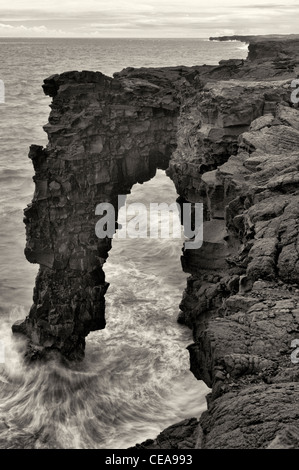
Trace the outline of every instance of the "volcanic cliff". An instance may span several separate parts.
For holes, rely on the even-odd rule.
[[[293,81],[299,76],[299,47],[296,38],[281,42],[269,39],[254,42],[247,60],[220,61],[220,65],[150,69],[126,69],[110,78],[98,72],[67,72],[44,80],[44,92],[53,98],[49,122],[45,127],[49,140],[47,147],[32,146],[29,155],[34,164],[36,189],[32,202],[25,210],[27,241],[25,253],[29,261],[40,265],[34,292],[33,305],[27,318],[14,324],[13,331],[28,336],[28,359],[43,358],[56,351],[69,359],[81,359],[84,354],[85,338],[91,330],[105,328],[105,294],[107,287],[103,266],[111,248],[111,240],[96,238],[95,225],[99,217],[94,208],[101,202],[111,202],[117,209],[117,195],[129,193],[134,184],[146,181],[154,176],[157,168],[164,168],[175,184],[179,197],[177,202],[204,202],[204,244],[199,250],[182,250],[183,270],[190,274],[180,307],[179,321],[192,328],[194,341],[189,347],[191,371],[212,389],[207,398],[208,409],[197,422],[195,418],[173,426],[156,438],[136,446],[140,448],[286,448],[299,446],[298,417],[299,365],[294,346],[299,338],[299,150],[299,113]]]

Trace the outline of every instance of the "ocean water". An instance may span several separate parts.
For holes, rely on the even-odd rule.
[[[164,428],[187,417],[199,416],[206,406],[205,396],[209,389],[201,382],[195,379],[189,370],[189,356],[185,346],[193,342],[191,331],[177,323],[178,307],[186,282],[186,275],[181,271],[180,262],[182,239],[115,239],[105,269],[106,279],[110,284],[106,297],[106,329],[92,333],[87,337],[86,356],[83,362],[66,368],[55,363],[37,364],[29,368],[23,364],[24,340],[11,336],[11,325],[15,320],[26,316],[31,305],[37,266],[29,264],[24,257],[25,229],[23,222],[23,210],[31,200],[33,193],[33,167],[27,156],[30,144],[46,145],[46,135],[42,128],[48,119],[50,98],[44,96],[41,87],[43,79],[53,74],[69,70],[97,70],[109,75],[126,67],[216,64],[222,59],[247,57],[247,46],[237,42],[213,42],[191,39],[0,39],[0,77],[5,83],[5,103],[0,105],[0,242],[1,246],[0,291],[0,448],[125,448],[157,435]],[[135,185],[127,202],[174,202],[177,196],[173,184],[161,170],[152,180],[142,185]]]

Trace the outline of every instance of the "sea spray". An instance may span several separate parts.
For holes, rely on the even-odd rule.
[[[0,387],[0,448],[125,448],[149,437],[153,437],[165,427],[188,416],[198,416],[205,407],[203,386],[195,380],[187,369],[183,370],[185,363],[184,353],[177,344],[172,345],[171,340],[162,348],[157,347],[149,331],[140,335],[141,328],[135,331],[136,338],[132,345],[125,341],[121,341],[126,334],[124,330],[113,337],[113,331],[104,338],[100,338],[100,332],[93,333],[87,348],[86,357],[82,363],[63,365],[54,360],[47,363],[25,364],[22,359],[26,344],[22,338],[12,337],[8,322],[1,329],[1,338],[5,339],[8,353],[5,364],[1,366]],[[172,367],[174,358],[177,367]],[[173,333],[168,326],[168,334]],[[119,329],[125,326],[120,322]]]
[[[1,325],[1,340],[5,342],[5,362],[2,366],[0,386],[0,448],[126,448],[148,438],[153,438],[166,427],[188,417],[198,417],[206,407],[205,396],[208,389],[194,378],[189,369],[189,359],[186,346],[192,342],[191,330],[177,323],[178,306],[187,279],[180,266],[181,241],[177,239],[115,240],[104,268],[110,286],[106,295],[106,329],[91,333],[87,338],[85,359],[80,363],[63,363],[53,360],[47,363],[26,364],[23,359],[26,346],[25,338],[11,335],[11,322],[20,315],[24,317],[26,312],[16,306],[11,310],[9,319]],[[145,202],[154,199],[169,201],[175,200],[176,195],[172,182],[159,170],[156,177],[150,182],[135,186],[127,200]],[[160,194],[155,191],[158,185]]]

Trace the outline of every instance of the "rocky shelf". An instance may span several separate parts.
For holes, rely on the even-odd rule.
[[[299,446],[299,365],[292,346],[299,337],[299,113],[293,81],[299,77],[299,39],[291,38],[255,39],[250,43],[248,60],[228,60],[214,66],[126,69],[110,78],[98,72],[67,72],[44,80],[44,92],[53,98],[49,122],[45,127],[49,141],[46,149],[33,144],[29,155],[34,164],[36,188],[32,203],[25,210],[27,241],[25,253],[29,261],[40,265],[34,292],[33,305],[27,318],[14,324],[13,331],[28,336],[27,358],[46,358],[55,352],[69,359],[81,359],[84,354],[85,338],[91,330],[105,328],[105,293],[108,287],[103,268],[111,246],[111,239],[99,240],[95,234],[95,206],[101,202],[110,202],[117,208],[117,194],[128,194],[135,183],[150,180],[158,168],[164,169],[175,184],[181,202],[204,202],[204,244],[199,250],[183,250],[182,263],[184,271],[190,274],[180,307],[179,321],[192,329],[194,342],[189,347],[191,372],[212,389],[207,398],[208,409],[201,416],[172,426],[155,439],[139,444],[137,448],[293,448]]]

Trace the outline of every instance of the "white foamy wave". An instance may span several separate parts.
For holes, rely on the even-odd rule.
[[[236,49],[244,51],[248,51],[248,43],[243,43]]]
[[[137,333],[142,331],[141,323],[134,338],[129,329],[130,341],[124,341],[126,331],[121,324],[116,327],[122,330],[122,337],[113,333],[110,337],[103,338],[100,331],[93,333],[88,343],[85,360],[79,364],[62,365],[54,361],[44,364],[24,365],[23,356],[25,348],[25,339],[12,335],[9,322],[4,322],[1,327],[0,335],[5,345],[5,361],[1,364],[0,381],[0,448],[117,448],[126,448],[142,440],[155,436],[165,427],[186,417],[199,416],[205,407],[204,394],[208,391],[186,369],[182,370],[181,351],[178,345],[173,344],[170,337],[165,347],[170,357],[160,356],[161,352],[156,350],[155,358],[145,341],[146,336],[154,349],[153,337],[144,331],[140,338]],[[180,366],[171,367],[174,359]],[[135,321],[137,326],[142,316]]]

